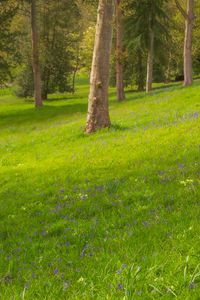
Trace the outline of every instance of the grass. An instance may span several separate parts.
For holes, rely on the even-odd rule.
[[[162,89],[156,89],[148,95],[144,93],[127,92],[127,100],[123,103],[116,103],[115,90],[110,90],[110,112],[113,126],[88,137],[83,132],[86,115],[88,86],[83,82],[78,88],[76,95],[52,95],[41,110],[35,110],[32,103],[27,103],[6,92],[0,95],[0,250],[0,299],[60,300],[69,299],[126,299],[164,299],[195,300],[200,299],[200,250],[199,246],[200,226],[200,139],[200,82],[196,81],[195,85],[186,89],[178,85]]]

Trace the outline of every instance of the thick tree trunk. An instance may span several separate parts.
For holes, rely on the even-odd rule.
[[[90,79],[90,90],[88,108],[88,112],[86,128],[86,133],[91,133],[101,128],[108,127],[110,126],[110,122],[108,104],[108,98],[109,76],[109,64],[111,48],[112,36],[112,21],[114,9],[114,0],[99,0],[98,15],[97,20],[96,31],[96,35],[93,55],[93,59],[91,72]]]
[[[185,19],[185,31],[184,50],[184,86],[188,86],[192,84],[193,80],[192,71],[192,38],[194,19],[195,19],[194,12],[194,0],[187,0],[187,11],[184,10],[179,1],[180,0],[175,0],[177,7]]]
[[[185,24],[185,32],[184,51],[184,86],[188,86],[192,84],[193,80],[192,71],[192,34],[193,30],[194,10],[194,0],[188,0],[187,19],[186,17]]]
[[[149,39],[150,37],[149,42],[148,56],[147,63],[147,73],[146,88],[146,92],[148,92],[152,90],[153,74],[153,68],[154,52],[154,34],[153,30],[150,30]]]
[[[39,42],[37,24],[37,15],[36,4],[36,0],[32,0],[31,3],[31,16],[32,36],[32,52],[33,60],[32,65],[33,63],[34,82],[35,105],[37,107],[41,107],[42,105],[41,86],[41,78],[39,60]]]
[[[124,86],[123,77],[123,64],[122,60],[123,52],[123,45],[122,40],[123,32],[122,17],[122,13],[120,5],[121,0],[115,0],[116,4],[116,81],[117,93],[117,97],[118,101],[123,101],[125,98]]]

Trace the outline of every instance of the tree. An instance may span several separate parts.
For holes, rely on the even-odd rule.
[[[122,14],[121,4],[121,0],[115,0],[116,4],[116,49],[116,81],[117,93],[117,97],[118,101],[123,101],[125,98],[124,86],[123,75],[123,44],[122,46],[123,35]]]
[[[152,14],[150,9],[149,20],[149,33],[148,50],[147,67],[147,71],[146,88],[146,92],[148,92],[152,89],[153,75],[153,70],[154,52],[154,43],[155,35],[154,28],[152,20]]]
[[[32,54],[33,60],[32,65],[33,63],[34,82],[35,105],[37,107],[41,107],[42,105],[41,86],[41,76],[40,72],[39,53],[39,41],[37,23],[37,17],[36,0],[32,0],[31,3],[31,18],[32,38]]]
[[[194,0],[187,0],[187,10],[184,9],[179,1],[180,0],[175,0],[176,5],[179,10],[181,13],[185,20],[185,31],[184,50],[184,86],[188,86],[192,84],[193,80],[192,69],[192,37],[193,33],[194,17],[195,19],[194,12]]]
[[[15,2],[7,0],[2,0],[0,4],[0,85],[3,85],[9,82],[12,78],[11,70],[16,64],[18,60],[19,56],[19,54],[17,50],[17,41],[18,33],[16,30],[12,30],[12,22],[17,10],[17,6]]]
[[[161,51],[167,43],[166,39],[168,32],[167,16],[168,10],[166,6],[167,0],[128,0],[124,1],[125,21],[125,41],[126,51],[128,52],[127,59],[128,62],[126,67],[125,76],[131,73],[126,70],[132,68],[134,72],[133,78],[138,87],[138,90],[143,90],[146,76],[146,91],[148,92],[152,89],[153,75],[158,72],[154,69],[154,64],[158,65],[158,61],[161,60]],[[145,61],[146,67],[144,64]]]
[[[73,90],[73,81],[76,70],[78,67],[79,59],[78,55],[79,45],[81,37],[80,30],[81,25],[79,11],[75,1],[71,0],[50,1],[48,0],[37,0],[38,13],[37,16],[37,26],[39,29],[39,56],[41,79],[41,88],[42,100],[46,100],[51,92],[52,93],[58,92],[62,93],[67,91],[72,92]],[[30,3],[24,3],[23,7],[23,12],[19,11],[17,18],[17,25],[22,33],[21,40],[20,38],[21,45],[20,50],[22,58],[20,67],[18,69],[16,81],[17,81],[17,95],[27,97],[33,96],[33,92],[32,88],[34,79],[33,72],[30,71],[32,64],[32,51],[30,43],[29,15]],[[28,14],[23,13],[26,10]]]
[[[112,21],[114,9],[114,0],[99,0],[95,42],[93,54],[92,68],[90,78],[90,91],[88,105],[88,112],[86,128],[86,133],[91,133],[101,128],[110,127],[110,122],[108,104],[108,98],[109,76],[109,63],[111,50],[112,34]]]

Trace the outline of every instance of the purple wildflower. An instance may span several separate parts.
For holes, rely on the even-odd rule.
[[[198,118],[199,115],[198,112],[194,112],[193,116],[194,118]]]
[[[54,271],[54,275],[58,274],[59,271],[57,267]]]
[[[189,289],[193,289],[195,287],[195,283],[196,282],[192,281],[189,286]]]
[[[127,265],[125,264],[123,264],[122,267],[122,269],[125,269]]]
[[[117,289],[120,290],[122,290],[122,286],[121,283],[118,283],[117,285]]]
[[[148,222],[147,221],[143,221],[143,224],[146,228],[148,226]]]

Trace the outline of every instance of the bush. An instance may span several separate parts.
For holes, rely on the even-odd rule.
[[[34,93],[33,73],[32,68],[32,67],[28,64],[22,68],[18,74],[16,78],[16,82],[15,95],[19,97],[32,97]]]

